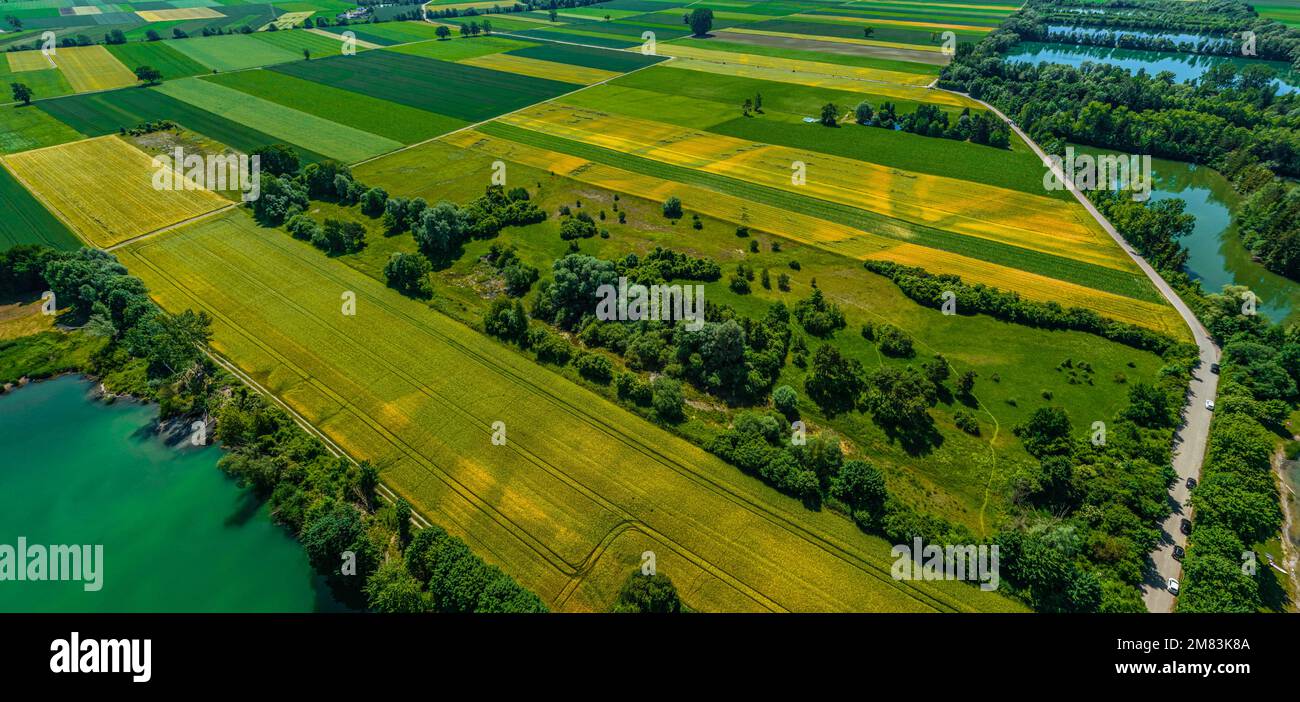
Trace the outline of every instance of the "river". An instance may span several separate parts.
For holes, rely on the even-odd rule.
[[[1274,68],[1278,77],[1274,81],[1281,94],[1300,90],[1300,77],[1287,63],[1237,57],[1212,56],[1076,45],[1059,43],[1020,42],[1006,55],[1009,61],[1036,63],[1044,61],[1078,67],[1085,62],[1106,63],[1134,71],[1145,69],[1150,76],[1165,70],[1173,73],[1177,82],[1198,78],[1215,65],[1228,62],[1241,66],[1262,63]]]
[[[16,547],[20,536],[29,544],[103,545],[102,589],[88,593],[81,582],[0,581],[0,612],[306,612],[342,610],[309,565],[303,548],[285,529],[273,523],[266,505],[238,486],[215,466],[222,453],[217,447],[169,446],[154,433],[158,406],[123,400],[109,405],[91,396],[92,384],[85,379],[67,376],[18,389],[0,398],[0,546]]]

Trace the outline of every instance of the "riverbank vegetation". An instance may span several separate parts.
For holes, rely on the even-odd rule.
[[[51,291],[60,309],[58,329],[0,342],[0,383],[74,371],[98,377],[107,391],[159,402],[160,420],[168,423],[202,421],[215,426],[215,437],[227,452],[218,465],[228,474],[269,501],[275,519],[299,537],[315,570],[325,575],[335,596],[347,605],[376,611],[507,612],[546,611],[539,599],[496,568],[486,564],[459,539],[432,525],[411,536],[409,504],[387,504],[380,498],[377,468],[335,454],[282,410],[238,380],[205,353],[211,320],[203,312],[166,313],[148,297],[148,289],[110,254],[93,248],[66,252],[25,244],[0,253],[0,299],[38,299],[43,291]]]

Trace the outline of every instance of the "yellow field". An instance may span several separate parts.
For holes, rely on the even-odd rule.
[[[1152,329],[1176,339],[1189,340],[1187,326],[1175,310],[1167,304],[1140,301],[1020,270],[1006,267],[931,248],[907,244],[902,244],[868,257],[923,268],[933,273],[947,273],[960,276],[966,283],[979,283],[1005,290],[1014,290],[1027,299],[1039,301],[1055,301],[1065,306],[1078,306],[1092,309],[1106,317]]]
[[[713,456],[497,343],[280,231],[258,228],[246,212],[239,211],[132,244],[118,253],[166,309],[201,308],[213,315],[213,347],[358,459],[379,464],[386,484],[559,611],[606,610],[620,582],[645,550],[655,551],[658,569],[672,577],[688,606],[705,611],[1023,611],[1019,604],[961,583],[893,580],[888,543],[858,531],[851,521],[828,510],[811,511]],[[338,294],[346,290],[356,294],[357,315],[340,316]],[[491,442],[492,421],[504,421],[509,441],[499,447]]]
[[[280,30],[290,29],[299,24],[316,12],[312,11],[300,11],[298,12],[287,12],[279,16],[272,22],[266,24],[259,28],[259,31],[264,31],[269,27],[273,25]]]
[[[812,15],[797,14],[786,18],[792,20],[819,22],[824,22],[836,24],[850,24],[860,26],[886,25],[908,27],[922,29],[948,29],[961,31],[984,32],[989,32],[990,28],[981,26],[920,21],[916,20],[901,20],[844,16]],[[966,4],[962,7],[971,7]]]
[[[971,9],[1002,10],[1009,14],[1019,9],[1019,4],[962,4],[952,6],[956,8]],[[917,0],[884,0],[891,5],[907,5],[934,8],[936,3]],[[875,4],[872,0],[858,0],[860,1],[847,3],[845,7],[868,10]]]
[[[820,62],[750,54],[715,51],[690,45],[673,43],[660,43],[657,47],[657,54],[733,66],[744,66],[777,69],[796,78],[808,80],[823,80],[829,78],[837,78],[878,83],[891,83],[900,85],[923,86],[933,81],[933,76]],[[809,85],[819,85],[818,83],[787,80]],[[629,50],[640,51],[635,47]]]
[[[144,11],[134,11],[140,18],[147,22],[158,22],[195,19],[218,18],[226,16],[208,7],[195,7],[193,8],[171,9]]]
[[[622,73],[581,66],[498,53],[474,57],[458,61],[458,63],[534,77],[551,79],[576,84],[588,85],[618,77]]]
[[[94,46],[59,48],[53,58],[75,92],[81,92],[119,88],[136,84],[138,81],[134,73],[119,61],[101,45]]]
[[[769,36],[830,42],[834,43],[851,44],[927,52],[943,53],[942,47],[865,39],[861,39],[821,35],[812,35],[752,29],[737,27],[718,31],[719,36],[730,34],[742,34],[760,36]]]
[[[33,50],[24,51],[6,52],[10,72],[21,72],[39,70],[45,70],[56,67],[54,62],[41,51]]]
[[[1124,270],[1137,271],[1133,263],[1080,207],[1060,200],[953,178],[911,172],[817,152],[763,144],[682,127],[556,103],[546,103],[501,118],[502,122],[663,162],[727,176],[849,206],[905,221]],[[805,185],[791,183],[791,163],[804,162],[808,171]]]
[[[79,16],[98,15],[102,14],[102,9],[97,6],[74,6],[72,9],[74,15]]]
[[[849,226],[790,211],[786,209],[690,185],[673,182],[502,139],[471,129],[443,136],[439,141],[499,158],[553,172],[587,184],[659,202],[674,194],[686,202],[707,202],[710,214],[723,220],[755,226],[759,221],[764,231],[857,260],[880,259],[922,267],[932,272],[958,274],[968,281],[1018,291],[1024,298],[1041,302],[1054,301],[1064,305],[1088,307],[1113,318],[1184,338],[1187,330],[1174,310],[1165,305],[1142,301],[934,249],[900,242]],[[419,159],[418,148],[403,153],[406,158]],[[369,165],[378,168],[387,157]]]
[[[111,135],[63,145],[38,149],[4,157],[3,162],[26,187],[89,245],[105,248],[129,239],[229,205],[229,201],[207,190],[158,190],[153,187],[154,168],[151,157],[115,136]]]

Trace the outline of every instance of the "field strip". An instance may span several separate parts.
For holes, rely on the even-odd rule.
[[[923,86],[932,80],[933,76],[870,68],[866,68],[837,64],[752,54],[746,54],[712,50],[691,44],[670,42],[657,44],[657,50],[660,55],[691,59],[726,65],[731,64],[776,69],[782,72],[795,75],[810,74],[810,77],[830,77],[877,83],[890,83],[900,85]]]
[[[728,35],[740,34],[746,35],[779,37],[797,39],[810,39],[840,44],[851,44],[932,53],[943,53],[942,47],[918,44],[914,44],[866,39],[860,39],[834,36],[773,31],[736,27],[718,31],[717,35],[724,38]]]
[[[933,29],[933,28],[986,33],[990,32],[991,28],[983,26],[947,23],[941,22],[931,22],[923,20],[902,20],[826,15],[796,14],[785,18],[789,20],[796,20],[860,26],[873,26],[878,25],[908,27],[922,29]]]
[[[189,8],[135,11],[136,15],[146,22],[165,22],[178,20],[211,19],[227,17],[225,15],[209,7],[195,7]]]
[[[709,494],[724,495],[734,504],[738,498],[749,508],[748,514],[761,516],[765,523],[778,525],[788,532],[793,527],[800,535],[801,543],[811,542],[818,550],[832,555],[844,562],[853,564],[860,572],[864,566],[874,569],[874,577],[889,585],[892,591],[900,586],[889,577],[885,567],[844,551],[837,538],[825,533],[811,533],[800,524],[795,524],[782,514],[773,511],[770,506],[757,504],[752,498],[736,491],[733,487],[701,473],[694,469],[661,452],[668,444],[679,443],[674,439],[647,443],[625,430],[629,428],[656,434],[660,433],[633,416],[629,421],[641,423],[624,427],[609,421],[609,412],[602,412],[592,407],[589,399],[576,402],[563,396],[586,395],[562,379],[545,372],[539,375],[529,362],[510,353],[500,354],[477,351],[466,343],[472,339],[477,347],[483,345],[478,337],[472,335],[462,340],[449,336],[443,336],[439,339],[444,345],[454,347],[457,352],[469,355],[470,367],[477,366],[490,370],[499,378],[504,378],[508,386],[526,390],[543,404],[535,409],[549,416],[557,410],[578,420],[580,425],[597,429],[596,437],[605,437],[599,441],[613,440],[624,448],[654,459],[649,465],[640,460],[645,469],[637,469],[638,475],[649,470],[651,465],[658,465],[654,473],[668,467],[679,475],[675,480],[685,477],[699,485],[708,487]],[[359,303],[366,310],[383,308],[385,314],[394,313],[406,324],[413,325],[420,331],[438,336],[442,334],[438,326],[458,326],[429,311],[417,303],[392,304],[396,294],[388,291],[375,281],[368,279],[358,281],[337,279],[340,269],[350,277],[361,277],[356,272],[321,256],[318,261],[308,257],[320,255],[280,233],[274,233],[267,242],[270,249],[277,249],[280,253],[300,260],[311,273],[323,276],[336,285],[323,287],[353,288],[357,290]],[[270,250],[260,256],[255,252],[243,253],[244,259],[231,261],[225,265],[242,275],[254,275],[250,271],[259,264],[259,258],[269,258]],[[230,254],[242,251],[224,241],[220,244],[230,252],[212,252],[212,265],[206,265],[204,261],[184,262],[206,273],[210,272]],[[525,401],[512,393],[507,401],[514,407],[535,406],[533,402]],[[910,597],[923,597],[941,608],[946,608],[942,603],[932,600],[932,596],[909,589]],[[206,305],[205,297],[187,289],[185,294]],[[356,341],[352,343],[366,352],[373,343]],[[479,418],[470,421],[485,431],[486,422]],[[599,556],[601,546],[597,546],[587,557],[593,559]],[[273,270],[278,270],[278,262],[261,275],[274,275]],[[546,389],[553,386],[566,390],[561,395]],[[330,327],[338,327],[316,318],[315,324]],[[173,241],[187,233],[177,232],[167,238]],[[720,469],[738,475],[733,468],[719,465]],[[603,542],[612,537],[613,530],[604,532]],[[148,265],[157,267],[157,272],[161,273],[161,266],[150,260]],[[832,523],[852,526],[841,520],[832,520]],[[485,392],[492,392],[492,385],[483,387]],[[270,307],[280,309],[273,298]],[[538,385],[535,381],[540,379],[549,381]],[[153,248],[159,240],[155,239],[148,248]],[[295,290],[295,295],[309,293],[297,292],[298,288],[287,288]],[[259,299],[266,299],[266,295],[255,295]],[[240,326],[240,332],[252,336]],[[589,567],[592,560],[588,560],[583,567]],[[572,463],[574,469],[583,462]],[[717,568],[717,564],[712,562],[711,569]],[[645,529],[656,529],[648,524]],[[530,442],[522,441],[527,445],[532,449]],[[263,287],[269,281],[262,280]],[[267,232],[263,231],[259,235],[265,236]],[[511,444],[519,440],[512,438]],[[303,250],[295,253],[294,248]],[[414,339],[417,344],[423,340]],[[717,461],[709,461],[710,465]]]
[[[73,89],[77,93],[126,87],[135,85],[138,81],[133,71],[125,66],[102,45],[59,48],[53,57],[55,62]]]
[[[323,29],[313,27],[302,30],[293,30],[296,31],[306,31],[332,40],[341,42],[342,38],[341,35],[329,32]],[[384,45],[377,44],[358,38],[354,38],[357,47],[368,49],[377,49],[384,48]],[[418,42],[409,42],[413,44]]]
[[[1069,202],[959,179],[909,172],[856,159],[751,141],[557,102],[512,114],[504,123],[613,150],[746,181],[853,207],[904,221],[1074,259],[1118,270],[1136,272],[1132,262],[1086,214]],[[805,164],[806,183],[792,184],[789,170],[795,162]]]
[[[620,77],[624,73],[568,64],[564,64],[502,53],[485,55],[459,60],[458,63],[528,76],[548,78],[581,85],[590,85],[607,81]]]
[[[920,0],[888,0],[888,5],[900,5],[915,6],[937,10],[945,8],[960,9],[972,9],[1002,11],[1010,14],[1020,9],[1021,5],[1017,4],[981,4],[925,2]],[[861,0],[847,3],[843,6],[855,9],[870,10],[876,3],[871,0]]]
[[[7,61],[10,72],[16,73],[57,68],[57,66],[51,58],[42,51],[30,50],[26,51],[20,51],[6,52]]]
[[[721,63],[709,60],[689,58],[678,58],[670,63],[660,64],[665,67],[720,75],[741,77],[811,87],[823,88],[876,95],[946,106],[980,108],[968,99],[961,96],[930,89],[938,81],[927,76],[921,85],[900,85],[895,83],[848,77],[807,73],[795,73],[775,67],[749,65],[742,63]]]
[[[272,102],[238,90],[197,78],[188,78],[166,82],[154,89],[163,94],[291,143],[322,150],[323,155],[348,163],[401,148],[402,143]]]

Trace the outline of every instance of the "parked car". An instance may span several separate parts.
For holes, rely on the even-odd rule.
[[[1205,402],[1205,408],[1210,411],[1213,411],[1215,407],[1215,404],[1213,400],[1208,400],[1208,398]]]
[[[1186,481],[1186,486],[1189,490],[1194,489],[1198,483],[1195,477],[1188,477]]]
[[[1210,368],[1211,372],[1218,375],[1220,371],[1220,367],[1218,363],[1211,363]]]
[[[1180,524],[1180,529],[1183,534],[1188,535],[1192,534],[1192,524],[1189,519],[1183,518]]]
[[[1179,581],[1175,578],[1169,578],[1167,585],[1169,592],[1176,597],[1179,593],[1180,585]]]
[[[1185,555],[1185,550],[1180,546],[1176,545],[1173,548],[1172,553],[1174,560],[1182,561]]]

